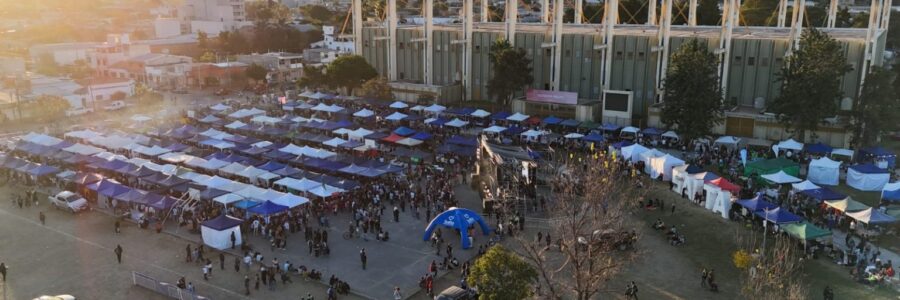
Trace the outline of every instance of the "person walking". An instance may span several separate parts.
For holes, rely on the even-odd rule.
[[[220,252],[219,256],[220,264],[220,270],[224,270],[225,268],[225,257],[224,252]]]
[[[0,262],[0,275],[2,275],[2,281],[5,282],[6,280],[8,268],[5,264],[4,262]]]
[[[115,253],[117,258],[118,263],[121,264],[122,258],[121,260],[122,256],[123,250],[121,246],[117,244],[116,248],[114,250]]]
[[[826,300],[833,300],[834,296],[832,288],[829,286],[827,284],[823,291],[823,299]]]
[[[327,290],[327,299],[330,300],[335,300],[337,299],[335,293],[333,285],[330,285],[328,289]]]
[[[400,210],[395,206],[393,210],[393,214],[395,223],[400,221],[399,220]]]
[[[191,246],[189,243],[186,247],[186,262],[192,262],[192,255],[193,255],[191,250]]]
[[[671,206],[671,215],[674,215],[676,207],[675,203],[674,202]]]
[[[208,281],[209,276],[210,278],[209,270],[210,272],[208,265],[204,265],[202,268],[203,278],[206,281]]]
[[[192,295],[194,294],[195,290],[194,286],[193,286],[192,282],[188,282],[188,284],[186,290]]]
[[[706,288],[707,286],[708,271],[704,268],[703,268],[701,272],[701,283],[700,283],[702,288]]]
[[[232,231],[230,235],[231,247],[231,249],[234,249],[236,244],[236,237],[234,231]]]
[[[366,251],[365,248],[362,248],[360,252],[360,258],[362,265],[362,269],[364,270],[366,269],[367,257]]]
[[[120,234],[121,231],[120,228],[121,225],[119,220],[116,220],[114,225],[116,234]]]
[[[393,291],[393,295],[395,300],[400,300],[403,298],[399,287],[395,286]]]
[[[45,217],[46,219],[44,212],[42,211],[40,212],[39,213],[39,219],[43,227],[44,224],[45,226]]]
[[[246,275],[245,274],[244,279],[245,295],[250,295],[250,289],[249,291],[250,284],[250,280],[248,275]]]
[[[631,292],[630,297],[636,300],[638,299],[637,292],[638,294],[638,288],[635,282],[633,280],[631,283]]]
[[[240,263],[241,263],[239,258],[237,257],[235,257],[234,260],[234,266],[235,272],[239,272],[240,270]]]

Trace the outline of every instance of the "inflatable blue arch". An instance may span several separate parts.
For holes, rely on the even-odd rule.
[[[452,207],[438,215],[430,222],[425,231],[423,237],[423,241],[428,241],[436,227],[440,225],[459,230],[461,236],[463,249],[471,248],[472,246],[468,238],[468,228],[478,223],[484,236],[488,236],[490,232],[490,228],[480,215],[468,209],[462,208]]]

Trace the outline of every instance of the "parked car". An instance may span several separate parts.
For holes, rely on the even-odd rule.
[[[477,294],[473,290],[469,289],[463,289],[457,286],[452,286],[441,292],[441,293],[434,297],[434,300],[474,300],[478,299]]]
[[[46,295],[37,297],[32,300],[76,300],[75,296],[64,294],[62,295],[50,296]]]
[[[104,105],[104,110],[111,111],[118,110],[122,109],[126,107],[126,105],[124,101],[114,101],[109,104],[105,106]]]
[[[48,197],[49,203],[58,209],[68,210],[75,213],[90,209],[89,205],[86,199],[85,199],[79,195],[69,191],[63,191],[59,193]]]
[[[87,114],[93,112],[93,110],[94,109],[81,107],[82,108],[75,108],[67,110],[66,109],[65,115],[68,116],[75,116]]]

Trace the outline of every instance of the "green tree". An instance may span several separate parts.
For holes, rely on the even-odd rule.
[[[866,28],[868,27],[869,17],[870,16],[868,12],[859,12],[854,18],[853,16],[851,27],[856,28]]]
[[[66,110],[70,109],[70,104],[68,100],[58,96],[46,95],[40,95],[33,102],[29,102],[26,104],[31,116],[36,117],[42,120],[54,120],[63,117]]]
[[[741,6],[742,25],[749,26],[771,26],[776,24],[777,20],[778,5],[779,1],[777,0],[746,0]]]
[[[848,7],[845,6],[838,9],[836,13],[836,18],[835,27],[844,28],[853,26],[852,16],[849,11]]]
[[[392,92],[392,88],[384,77],[377,77],[367,81],[361,86],[362,96],[366,98],[381,100],[391,100],[394,98]]]
[[[339,57],[327,66],[326,70],[329,81],[334,85],[339,87],[346,88],[349,95],[353,95],[353,90],[359,87],[368,80],[374,78],[378,75],[377,71],[361,56],[355,55],[346,55]]]
[[[853,143],[859,147],[870,146],[876,143],[882,135],[891,131],[900,129],[896,120],[900,117],[900,100],[897,96],[895,86],[900,83],[900,79],[896,79],[892,72],[880,67],[874,67],[866,77],[861,94],[854,106],[852,114],[853,118],[850,128],[854,134]]]
[[[300,11],[306,20],[315,25],[330,25],[333,20],[334,20],[336,13],[328,9],[327,7],[319,5],[306,5],[308,6],[301,7]]]
[[[203,31],[198,31],[197,34],[198,47],[203,50],[209,49],[210,45],[209,44],[209,38],[207,33]]]
[[[504,105],[510,101],[515,93],[533,81],[531,61],[526,55],[525,51],[521,49],[514,49],[506,39],[498,39],[493,44],[490,49],[489,57],[493,72],[492,76],[488,82],[488,94],[490,98],[500,99]]]
[[[206,51],[200,56],[198,60],[199,62],[208,63],[215,63],[216,61],[216,56],[213,52],[209,51]]]
[[[303,66],[302,76],[297,82],[298,87],[302,88],[311,89],[316,89],[320,88],[325,87],[328,82],[326,75],[324,72],[324,67],[319,67],[308,64]]]
[[[480,299],[496,300],[505,299],[523,299],[530,298],[532,294],[530,288],[537,278],[537,271],[529,264],[514,253],[498,245],[490,248],[485,254],[477,259],[471,269],[467,282],[470,286],[474,286],[478,288]]]
[[[291,21],[292,15],[290,8],[289,8],[277,1],[248,1],[245,8],[248,18],[253,21],[256,28],[285,25]]]
[[[721,12],[718,6],[719,0],[699,0],[697,11],[697,21],[698,25],[716,25],[720,22],[721,18]]]
[[[247,78],[254,80],[255,83],[261,82],[265,82],[267,74],[268,74],[268,70],[262,66],[254,63],[247,67],[245,74]]]
[[[710,135],[713,127],[721,123],[722,109],[722,99],[719,87],[717,58],[708,48],[705,44],[696,39],[692,39],[680,47],[671,57],[665,80],[664,99],[661,116],[661,121],[670,127],[677,127],[689,141],[701,136]]]
[[[804,140],[806,131],[816,130],[823,119],[834,115],[837,110],[837,103],[842,96],[840,84],[842,76],[850,70],[843,52],[841,44],[826,34],[814,28],[810,28],[803,32],[798,50],[794,51],[792,55],[785,58],[785,62],[778,74],[777,79],[781,84],[780,95],[768,105],[768,109],[777,115],[780,122],[789,130],[798,130],[800,141]]]

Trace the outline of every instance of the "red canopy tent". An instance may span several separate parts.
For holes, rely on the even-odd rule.
[[[532,116],[524,121],[526,124],[533,125],[537,125],[541,123],[541,118],[536,116]]]
[[[736,193],[740,192],[741,188],[741,187],[732,183],[728,181],[724,178],[720,177],[720,178],[715,179],[707,181],[707,182],[712,184],[722,189],[722,190],[726,190],[736,194]]]
[[[405,137],[393,133],[386,137],[381,140],[387,142],[395,143],[400,140],[404,139]]]

